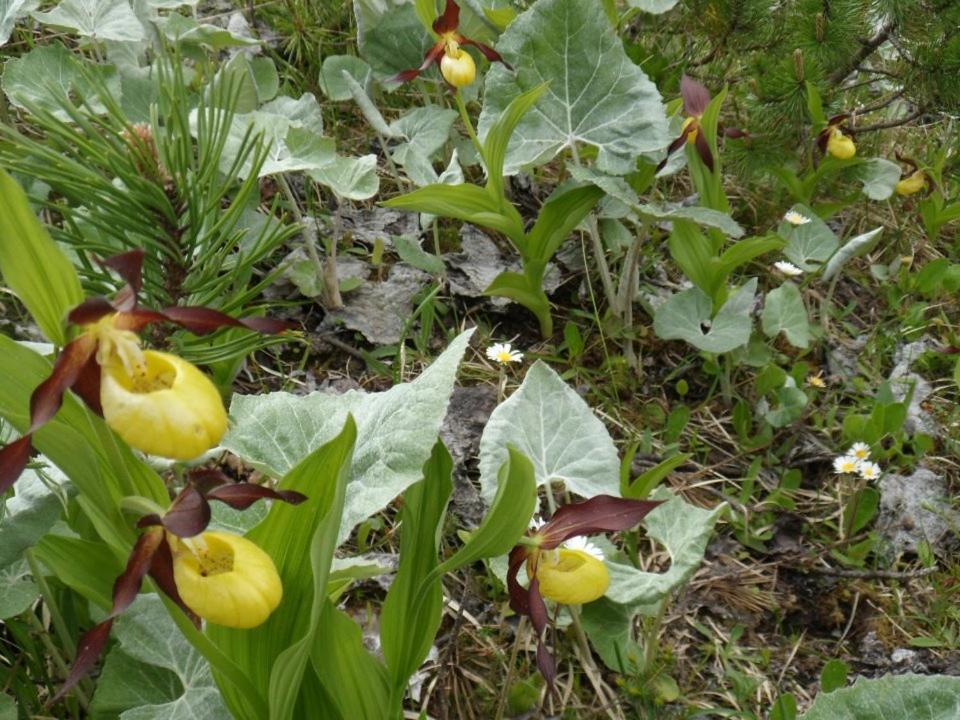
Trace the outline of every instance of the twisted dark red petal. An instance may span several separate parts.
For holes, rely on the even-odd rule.
[[[162,529],[156,528],[140,535],[129,557],[123,573],[116,579],[113,589],[113,603],[110,613],[104,621],[95,626],[81,637],[73,666],[65,682],[51,702],[55,702],[62,697],[94,667],[106,644],[114,619],[130,606],[139,592],[143,578],[150,569],[155,554],[163,542],[164,536]]]
[[[137,248],[127,252],[121,253],[98,261],[101,266],[114,270],[130,287],[132,296],[132,304],[122,309],[129,310],[136,306],[136,297],[142,288],[142,269],[145,252],[143,248]],[[124,303],[130,303],[130,298],[121,291]]]
[[[453,31],[457,29],[459,25],[459,16],[460,10],[458,5],[452,0],[447,0],[444,13],[436,18],[433,23],[432,27],[435,33],[440,34]]]
[[[162,518],[164,528],[178,537],[193,537],[204,531],[209,524],[211,516],[211,510],[207,500],[194,486],[187,486],[178,495]]]
[[[117,309],[111,301],[103,297],[95,297],[86,300],[71,310],[67,317],[69,321],[75,324],[82,325],[93,323],[105,316],[117,312]]]
[[[248,508],[259,499],[268,499],[282,501],[294,505],[300,504],[306,500],[306,496],[295,491],[283,490],[276,490],[260,485],[249,483],[231,483],[233,484],[222,485],[208,492],[206,496],[209,500],[217,500],[239,510],[244,510]]]
[[[511,608],[514,612],[525,615],[530,615],[528,591],[519,584],[518,576],[519,570],[528,557],[528,549],[522,545],[517,545],[512,550],[509,556],[509,563],[507,575],[507,582]]]
[[[16,481],[20,476],[28,463],[33,450],[31,443],[31,435],[26,435],[0,449],[0,494],[5,493]]]
[[[512,71],[513,67],[495,50],[491,47],[477,41],[461,36],[459,40],[461,45],[469,45],[475,47],[491,62],[499,62]]]
[[[569,538],[580,535],[588,535],[625,530],[634,527],[652,510],[662,503],[661,501],[635,500],[606,495],[599,495],[585,501],[566,505],[558,509],[551,520],[538,532],[544,538],[540,548],[546,550],[555,549]]]
[[[31,424],[28,433],[34,432],[53,417],[61,407],[64,393],[76,382],[84,366],[95,351],[97,344],[95,339],[88,335],[82,335],[69,343],[62,349],[55,362],[50,376],[33,391],[30,401]]]
[[[202,626],[200,619],[185,603],[179,593],[174,576],[172,554],[168,543],[163,541],[158,548],[153,558],[149,572],[150,576],[161,590],[181,609],[198,629]]]
[[[389,82],[400,83],[404,83],[414,79],[427,69],[432,63],[439,63],[444,54],[445,46],[442,40],[434,44],[426,54],[423,62],[419,68],[406,70],[399,73],[391,78]]]
[[[259,317],[238,319],[211,308],[196,306],[172,306],[164,309],[161,314],[164,318],[181,326],[197,335],[205,335],[224,327],[242,327],[256,331],[271,334],[279,333],[295,327],[291,322]]]
[[[714,161],[710,147],[704,133],[701,131],[696,135],[695,145],[701,159],[712,173],[714,170]]]

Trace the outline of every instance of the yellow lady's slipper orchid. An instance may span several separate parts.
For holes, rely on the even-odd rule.
[[[471,55],[460,47],[456,39],[450,38],[446,40],[444,55],[440,62],[440,71],[445,80],[451,85],[456,88],[464,87],[472,83],[476,76],[476,65]]]
[[[840,129],[835,127],[832,130],[827,141],[827,152],[831,155],[839,159],[845,160],[850,159],[856,154],[856,147],[852,139],[843,133]]]
[[[909,176],[900,180],[895,187],[895,192],[900,195],[912,195],[922,190],[926,185],[926,173],[922,170],[917,169]]]
[[[609,586],[610,580],[608,571],[602,559],[587,550],[562,548],[557,550],[542,552],[534,574],[539,582],[539,589],[542,596],[555,602],[570,605],[579,605],[588,603],[598,599],[604,595]],[[528,578],[534,572],[529,561],[527,567]]]
[[[230,533],[210,531],[191,538],[184,539],[168,536],[173,558],[174,581],[183,603],[201,617],[215,624],[238,628],[251,628],[262,624],[278,606],[282,597],[282,583],[272,559],[257,545],[244,537]]]
[[[208,377],[192,364],[172,354],[146,350],[139,353],[142,359],[128,367],[121,355],[102,366],[100,398],[105,420],[128,444],[147,453],[178,460],[194,459],[219,442],[227,428],[227,416],[219,393]]]

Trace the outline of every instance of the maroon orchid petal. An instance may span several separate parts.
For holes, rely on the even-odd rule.
[[[537,533],[544,537],[540,547],[545,550],[555,549],[568,539],[575,536],[588,535],[625,530],[634,527],[652,510],[659,505],[662,501],[634,500],[606,495],[599,495],[585,501],[566,505],[558,509],[551,520]]]
[[[460,45],[467,45],[475,47],[491,62],[499,62],[512,71],[513,67],[507,62],[503,58],[498,52],[491,47],[477,41],[464,37],[460,39]]]
[[[238,320],[247,328],[265,334],[280,334],[284,332],[297,329],[298,325],[297,322],[266,317],[245,317]]]
[[[680,136],[673,140],[668,147],[666,157],[657,165],[657,172],[663,169],[666,165],[671,155],[684,146],[690,133],[699,128],[695,122],[685,123]]]
[[[548,613],[546,604],[539,590],[539,581],[536,576],[529,583],[528,594],[528,601],[530,610],[529,616],[539,640],[543,640],[548,621]]]
[[[64,393],[75,384],[83,368],[96,349],[96,341],[91,335],[82,335],[69,343],[62,349],[54,364],[50,376],[33,391],[30,401],[31,424],[28,433],[33,432],[54,417],[61,406]]]
[[[223,327],[244,327],[252,330],[264,332],[274,332],[289,329],[289,324],[283,323],[265,318],[245,318],[237,319],[219,311],[209,308],[197,306],[174,306],[164,309],[162,313],[166,319],[179,325],[197,335],[203,335],[211,333]]]
[[[556,688],[555,684],[557,672],[555,659],[549,651],[544,642],[539,642],[537,648],[537,666],[546,681],[548,690],[552,694],[556,693]]]
[[[185,613],[198,630],[201,626],[200,618],[183,601],[175,582],[174,575],[172,554],[168,543],[163,541],[158,548],[153,558],[149,572],[150,576],[161,590]]]
[[[114,321],[114,325],[117,329],[126,330],[137,332],[146,326],[154,323],[165,322],[169,320],[165,314],[158,311],[142,308],[136,308],[118,313]]]
[[[156,526],[163,526],[163,518],[159,515],[155,513],[151,513],[141,517],[135,525],[139,529]]]
[[[396,83],[405,83],[417,77],[434,63],[439,63],[443,56],[445,48],[445,42],[441,41],[434,44],[426,54],[423,62],[419,68],[406,70],[399,73],[391,78],[390,81]]]
[[[227,475],[221,470],[217,468],[197,468],[189,471],[188,476],[190,484],[195,487],[205,498],[211,490],[221,485],[234,483],[234,480]]]
[[[51,698],[50,703],[55,703],[65,696],[81,679],[91,671],[96,664],[106,645],[113,622],[113,617],[92,628],[81,636],[78,644],[76,656],[69,675],[57,693]]]
[[[460,10],[458,5],[452,0],[446,0],[446,4],[444,13],[436,18],[432,25],[434,32],[439,35],[456,30],[459,25],[459,16]]]
[[[699,117],[705,112],[711,100],[710,94],[704,85],[684,74],[681,79],[680,89],[683,100],[684,111],[686,115],[693,117]]]
[[[828,121],[828,126],[835,126],[839,125],[850,118],[850,114],[846,113],[842,113],[831,117]]]
[[[95,352],[87,360],[72,387],[73,392],[80,397],[89,408],[96,414],[102,416],[103,412],[100,399],[101,379],[101,369],[96,360]]]
[[[193,537],[204,531],[209,524],[211,516],[211,509],[206,499],[195,487],[187,486],[178,495],[163,517],[163,526],[170,532],[179,537]]]
[[[95,626],[81,637],[74,663],[65,682],[53,699],[55,701],[62,697],[93,668],[106,645],[114,619],[126,609],[134,601],[141,587],[143,578],[151,566],[154,556],[164,539],[164,532],[158,528],[140,535],[133,549],[122,574],[116,579],[113,589],[113,603],[110,614],[104,621]]]
[[[28,434],[13,442],[0,448],[0,495],[6,492],[18,479],[26,467],[28,463],[33,450],[31,443],[31,435]]]
[[[139,293],[142,286],[142,269],[145,252],[143,248],[138,248],[133,250],[115,255],[98,261],[101,266],[114,270],[130,287],[132,291],[133,303],[123,309],[132,309],[136,304],[136,297]],[[124,302],[129,303],[129,299],[125,297]]]
[[[530,609],[528,590],[521,585],[517,577],[520,569],[527,559],[529,551],[525,546],[517,545],[512,550],[509,556],[509,563],[507,575],[507,583],[511,609],[518,614],[529,615]]]
[[[90,324],[95,322],[107,315],[117,312],[117,309],[111,301],[103,297],[94,297],[85,301],[71,310],[67,317],[69,321],[75,324],[82,325]]]
[[[732,139],[740,139],[745,138],[750,136],[749,132],[738,128],[723,128],[723,134],[725,138]]]
[[[293,505],[297,505],[305,501],[307,497],[299,492],[286,490],[275,490],[265,486],[249,483],[235,483],[226,485],[222,485],[210,491],[207,495],[208,500],[217,500],[224,503],[237,510],[244,510],[248,508],[259,499],[268,499],[286,502]]]
[[[712,173],[714,170],[714,162],[710,146],[703,132],[702,131],[697,133],[695,144],[698,153],[701,159]]]
[[[816,144],[821,154],[825,154],[827,149],[829,138],[832,132],[832,128],[828,127],[828,128],[820,132],[817,137]]]

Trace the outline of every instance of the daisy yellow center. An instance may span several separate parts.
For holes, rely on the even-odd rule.
[[[510,351],[500,350],[497,354],[496,358],[498,362],[505,363],[510,362],[512,359]]]
[[[841,464],[841,470],[844,472],[854,472],[856,469],[856,463],[847,461]]]

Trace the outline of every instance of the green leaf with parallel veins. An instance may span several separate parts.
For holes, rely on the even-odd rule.
[[[508,203],[502,206],[482,188],[468,183],[456,185],[430,185],[391,199],[383,203],[385,206],[458,219],[478,225],[492,228],[505,234],[522,247],[524,240],[523,222],[519,214],[513,206]]]
[[[146,36],[142,25],[126,0],[63,0],[55,8],[48,12],[34,12],[33,17],[42,23],[72,30],[81,36],[101,40],[138,42],[144,40]]]
[[[353,390],[338,395],[316,392],[303,396],[280,392],[251,396],[235,395],[231,407],[231,428],[222,444],[250,465],[279,478],[313,450],[336,435],[349,412],[355,418],[359,429],[359,440],[355,449],[340,539],[345,539],[355,525],[383,508],[408,487],[422,478],[423,465],[430,456],[452,393],[457,371],[473,330],[468,330],[456,338],[442,355],[413,382],[399,384],[384,392],[368,393]]]
[[[907,720],[954,720],[960,716],[960,678],[942,675],[918,675],[909,673],[895,676],[887,675],[873,679],[859,677],[853,686],[818,695],[810,709],[802,716],[802,720]]]
[[[547,81],[550,85],[535,107],[523,117],[513,134],[508,148],[505,172],[512,173],[525,166],[546,163],[565,148],[574,148],[581,143],[597,148],[597,169],[619,175],[634,170],[637,155],[661,150],[669,144],[668,124],[659,92],[643,71],[626,56],[622,42],[610,25],[599,3],[576,0],[540,0],[515,20],[501,37],[497,49],[516,69],[510,70],[498,63],[492,64],[485,82],[484,105],[479,122],[481,139],[513,99]]]
[[[519,389],[494,410],[484,430],[480,444],[480,476],[481,494],[489,503],[497,489],[498,472],[508,456],[508,445],[513,445],[533,461],[537,486],[550,482],[561,482],[571,492],[585,498],[604,493],[614,495],[619,493],[619,461],[616,449],[605,427],[578,393],[570,387],[545,363],[537,361],[528,371]]]
[[[807,311],[799,290],[792,282],[786,282],[778,288],[769,292],[766,297],[763,311],[761,315],[761,322],[764,333],[769,337],[774,338],[781,332],[785,334],[789,342],[796,347],[805,348],[809,346],[810,334]]]
[[[749,341],[752,326],[751,315],[757,283],[757,278],[752,278],[728,300],[711,319],[712,305],[711,299],[698,288],[694,287],[672,296],[655,310],[654,329],[658,336],[664,339],[682,339],[701,350],[714,353],[728,352],[744,345]]]
[[[188,642],[177,629],[159,598],[152,594],[140,596],[115,623],[112,633],[119,644],[108,656],[98,683],[91,708],[107,714],[120,712],[120,720],[192,720],[196,718],[207,720],[227,720],[231,717],[223,703],[207,662]]]

